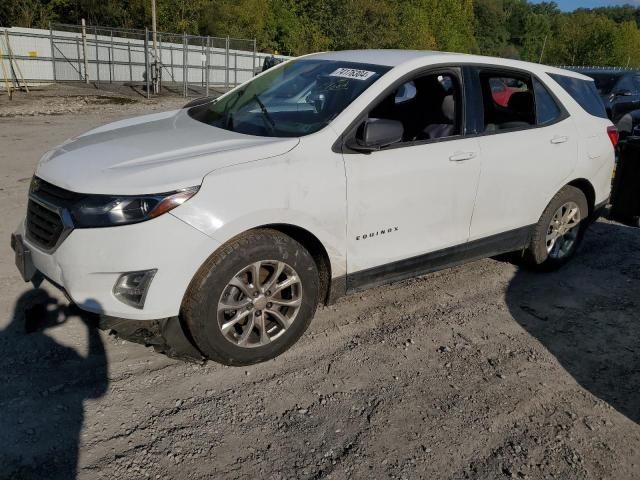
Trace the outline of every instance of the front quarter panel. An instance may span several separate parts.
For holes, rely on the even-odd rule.
[[[286,154],[263,160],[222,168],[206,176],[198,194],[171,213],[222,244],[242,232],[265,225],[286,224],[302,228],[314,235],[324,246],[329,256],[333,278],[346,274],[345,239],[346,211],[346,191],[344,166],[341,154],[332,152],[330,146],[337,136],[329,127],[318,133],[302,138],[299,146]]]

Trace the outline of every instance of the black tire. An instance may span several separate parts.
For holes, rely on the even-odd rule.
[[[295,240],[278,231],[270,229],[255,229],[240,235],[229,241],[208,259],[193,278],[183,301],[181,317],[194,343],[205,356],[212,360],[228,365],[248,365],[261,362],[278,356],[294,344],[306,330],[317,309],[319,293],[319,276],[316,264],[307,250]],[[290,326],[279,336],[268,344],[249,348],[237,345],[228,339],[222,331],[218,319],[218,303],[229,283],[242,269],[254,263],[268,260],[281,261],[293,268],[300,280],[301,296],[302,301],[295,317]]]
[[[525,252],[524,259],[527,266],[534,269],[544,271],[550,271],[558,269],[571,259],[575,254],[581,243],[585,232],[589,224],[589,209],[587,200],[585,194],[578,188],[571,186],[566,186],[555,195],[543,213],[534,229],[530,243]],[[549,254],[547,246],[547,234],[550,228],[552,220],[555,214],[562,206],[569,202],[574,202],[578,206],[580,213],[580,223],[577,228],[577,237],[570,248],[565,255],[560,258],[554,258]]]

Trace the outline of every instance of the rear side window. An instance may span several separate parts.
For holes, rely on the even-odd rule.
[[[562,115],[562,111],[547,89],[541,82],[534,78],[533,86],[534,86],[535,101],[537,120],[538,125],[546,125],[554,122]]]
[[[599,118],[608,118],[606,110],[593,81],[580,79],[562,75],[554,74],[548,74],[588,113]]]
[[[504,74],[492,71],[481,71],[479,76],[483,99],[485,132],[493,132],[516,129],[526,128],[536,124],[535,104],[531,78],[525,75],[505,73]]]

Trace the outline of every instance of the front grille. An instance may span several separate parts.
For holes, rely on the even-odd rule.
[[[56,247],[62,235],[72,227],[65,225],[59,211],[70,207],[82,197],[82,195],[66,190],[34,177],[31,187],[27,210],[26,227],[27,238],[37,246],[50,250]]]
[[[47,249],[51,249],[55,247],[63,231],[64,227],[61,219],[57,212],[52,211],[45,207],[30,199],[28,203],[27,219],[26,224],[28,238],[37,245]]]

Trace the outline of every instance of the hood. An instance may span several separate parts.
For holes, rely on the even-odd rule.
[[[81,193],[134,195],[152,193],[160,193],[200,185],[204,176],[213,171],[228,166],[277,156],[288,152],[298,144],[299,138],[280,138],[251,136],[212,127],[191,118],[185,109],[137,117],[108,124],[71,139],[44,155],[36,170],[36,175],[45,180],[66,189]]]

